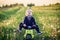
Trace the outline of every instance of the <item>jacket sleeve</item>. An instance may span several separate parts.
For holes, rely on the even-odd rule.
[[[24,20],[24,24],[28,23],[27,22],[27,18],[25,16]]]
[[[36,25],[35,19],[32,17],[33,26],[34,25]]]

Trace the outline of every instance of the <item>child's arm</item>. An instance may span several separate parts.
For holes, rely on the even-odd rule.
[[[34,25],[36,25],[35,19],[32,17],[33,26]]]
[[[25,16],[24,20],[24,24],[27,24],[27,18]]]

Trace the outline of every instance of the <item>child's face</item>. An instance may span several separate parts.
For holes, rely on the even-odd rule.
[[[30,12],[29,14],[28,12],[28,16],[31,16]]]
[[[28,16],[32,16],[31,13],[31,11],[28,11]]]
[[[29,12],[28,15],[28,17],[31,17],[32,16]]]

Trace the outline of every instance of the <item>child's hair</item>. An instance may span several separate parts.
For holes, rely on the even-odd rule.
[[[29,13],[32,17],[32,10],[30,8],[26,11],[25,15],[28,16]]]

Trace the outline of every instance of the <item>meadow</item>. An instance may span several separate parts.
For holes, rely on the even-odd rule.
[[[36,23],[39,27],[41,32],[43,32],[43,34],[41,35],[37,35],[37,33],[34,29],[35,40],[59,40],[60,38],[59,39],[60,35],[60,6],[58,5],[55,5],[51,6],[34,6],[32,7],[33,15],[34,19],[35,18]],[[13,32],[18,29],[19,29],[19,25],[21,21],[22,22],[24,20],[26,9],[27,11],[27,7],[23,7],[17,6],[15,7],[13,7],[5,9],[0,9],[0,40],[23,40],[24,35],[25,31],[25,29],[22,30],[22,33],[17,32]]]

